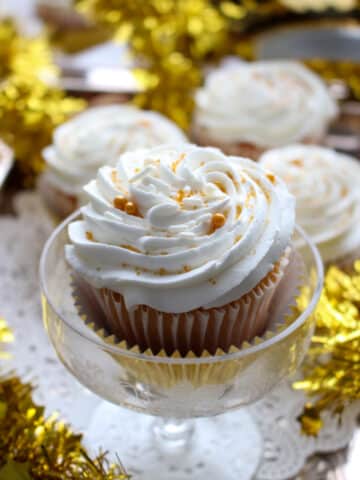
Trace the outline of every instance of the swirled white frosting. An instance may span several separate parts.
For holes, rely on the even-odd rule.
[[[315,146],[294,145],[268,151],[260,159],[261,164],[283,178],[296,199],[296,214],[297,222],[308,234],[317,245],[325,261],[331,261],[342,257],[360,247],[360,166],[357,160],[329,149]]]
[[[105,164],[114,165],[119,155],[126,151],[155,146],[166,143],[182,143],[187,141],[185,136],[175,124],[157,112],[139,110],[135,106],[123,105],[111,105],[91,108],[80,114],[56,129],[53,138],[53,145],[46,148],[43,153],[47,166],[47,179],[65,193],[78,195],[82,194],[82,187],[96,176],[97,170]]]
[[[107,166],[100,169],[96,178],[85,187],[91,203],[82,208],[83,219],[69,224],[69,235],[71,244],[66,247],[66,259],[78,273],[95,287],[106,287],[123,294],[128,308],[144,303],[160,311],[176,313],[189,311],[199,307],[209,308],[224,305],[239,298],[253,288],[273,267],[288,246],[294,227],[294,201],[283,182],[265,171],[252,161],[238,157],[227,157],[216,149],[185,145],[178,147],[166,146],[123,154],[114,168]],[[114,207],[114,198],[120,195],[130,199],[137,206],[139,215],[129,215],[124,211]],[[214,230],[212,226],[215,213],[223,217],[224,225]]]
[[[220,142],[248,142],[264,148],[281,146],[305,139],[318,139],[324,134],[329,122],[337,114],[337,107],[320,78],[301,64],[289,61],[267,61],[250,63],[239,61],[234,61],[210,73],[203,88],[199,89],[196,95],[196,105],[194,121],[195,128],[200,129],[208,136]]]

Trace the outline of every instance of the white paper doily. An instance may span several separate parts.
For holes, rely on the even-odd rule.
[[[16,216],[5,215],[0,217],[1,240],[0,245],[0,315],[6,319],[14,330],[16,341],[11,349],[14,354],[8,365],[9,369],[15,368],[26,380],[30,380],[37,385],[36,400],[46,405],[49,411],[58,410],[64,418],[72,423],[74,427],[84,431],[89,427],[88,436],[93,447],[104,445],[104,432],[99,428],[96,433],[96,411],[99,415],[99,399],[79,385],[58,361],[42,326],[38,273],[38,262],[43,245],[53,226],[36,193],[21,193],[15,199]],[[330,452],[346,446],[351,438],[360,409],[360,403],[355,404],[346,410],[341,425],[334,419],[329,419],[318,438],[310,439],[300,435],[296,418],[300,412],[304,403],[303,394],[292,390],[288,384],[283,384],[265,398],[247,409],[256,421],[262,435],[263,447],[261,463],[255,478],[259,480],[283,480],[293,477],[299,473],[310,456],[317,452]],[[237,428],[233,428],[233,441],[227,439],[228,445],[236,447],[238,440]],[[131,428],[130,418],[135,414],[123,410],[121,414],[124,418],[128,415],[129,422],[124,424],[124,428]],[[122,459],[122,445],[118,443],[113,447]],[[141,464],[141,459],[135,455],[131,466]],[[137,414],[139,425],[148,420]],[[189,472],[188,478],[193,478]]]

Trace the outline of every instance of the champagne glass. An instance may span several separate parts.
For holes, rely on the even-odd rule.
[[[321,258],[317,250],[300,228],[296,227],[292,244],[302,244],[297,253],[303,266],[296,295],[301,299],[301,308],[289,324],[245,348],[227,354],[185,358],[173,356],[151,355],[115,343],[113,338],[95,331],[87,325],[75,305],[71,269],[65,260],[64,247],[68,242],[67,225],[81,215],[76,211],[55,230],[45,245],[40,262],[40,275],[44,321],[48,334],[60,360],[79,382],[103,399],[117,406],[110,406],[106,402],[95,414],[98,429],[102,432],[105,446],[111,429],[118,424],[121,444],[114,445],[126,465],[122,452],[131,444],[134,449],[133,454],[143,466],[143,473],[137,472],[136,478],[153,478],[179,479],[190,478],[194,479],[213,478],[248,480],[255,474],[262,452],[261,437],[254,421],[244,407],[261,398],[284,379],[295,372],[306,352],[313,332],[314,322],[314,310],[321,292],[323,280],[323,270]],[[285,313],[279,310],[276,315],[285,317]],[[133,413],[117,407],[129,408]]]

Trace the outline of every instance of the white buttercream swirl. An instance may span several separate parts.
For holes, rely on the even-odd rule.
[[[43,153],[47,166],[47,177],[49,181],[66,193],[78,195],[82,193],[82,187],[96,176],[97,170],[105,164],[114,165],[119,155],[124,152],[144,148],[151,147],[166,143],[182,143],[187,141],[186,137],[175,124],[160,114],[152,111],[144,111],[129,105],[109,105],[89,109],[73,118],[56,129],[53,138],[53,145],[46,148]]]
[[[262,156],[260,160],[261,164],[283,178],[296,199],[296,216],[298,224],[303,227],[319,249],[325,262],[341,258],[360,246],[360,166],[357,160],[329,149],[321,147],[300,145],[295,145],[269,151]]]
[[[325,132],[329,122],[337,113],[336,103],[330,96],[325,85],[319,77],[299,63],[288,61],[266,61],[250,63],[239,61],[234,61],[210,73],[203,88],[199,89],[196,95],[195,128],[200,129],[208,136],[220,142],[248,142],[264,148],[281,146],[306,139],[319,139]]]
[[[201,307],[208,308],[224,305],[239,298],[253,288],[273,267],[288,246],[294,227],[294,201],[283,182],[269,174],[252,161],[238,157],[227,157],[216,149],[185,145],[181,147],[166,146],[123,154],[114,168],[107,166],[100,169],[96,178],[85,187],[91,203],[82,208],[83,219],[69,225],[69,236],[72,244],[66,247],[67,260],[77,272],[95,287],[106,287],[123,294],[128,308],[143,304],[161,311],[176,313],[185,312]],[[120,195],[129,198],[138,208],[139,216],[129,215],[114,206],[114,198]],[[223,215],[224,225],[216,230],[212,229],[214,214]]]

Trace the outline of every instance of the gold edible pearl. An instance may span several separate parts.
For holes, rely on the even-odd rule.
[[[113,204],[115,208],[122,210],[124,210],[125,206],[127,202],[126,198],[122,196],[116,196],[113,201]]]
[[[133,202],[129,201],[127,201],[125,205],[125,212],[130,215],[137,215],[138,213],[137,207],[136,206]]]

